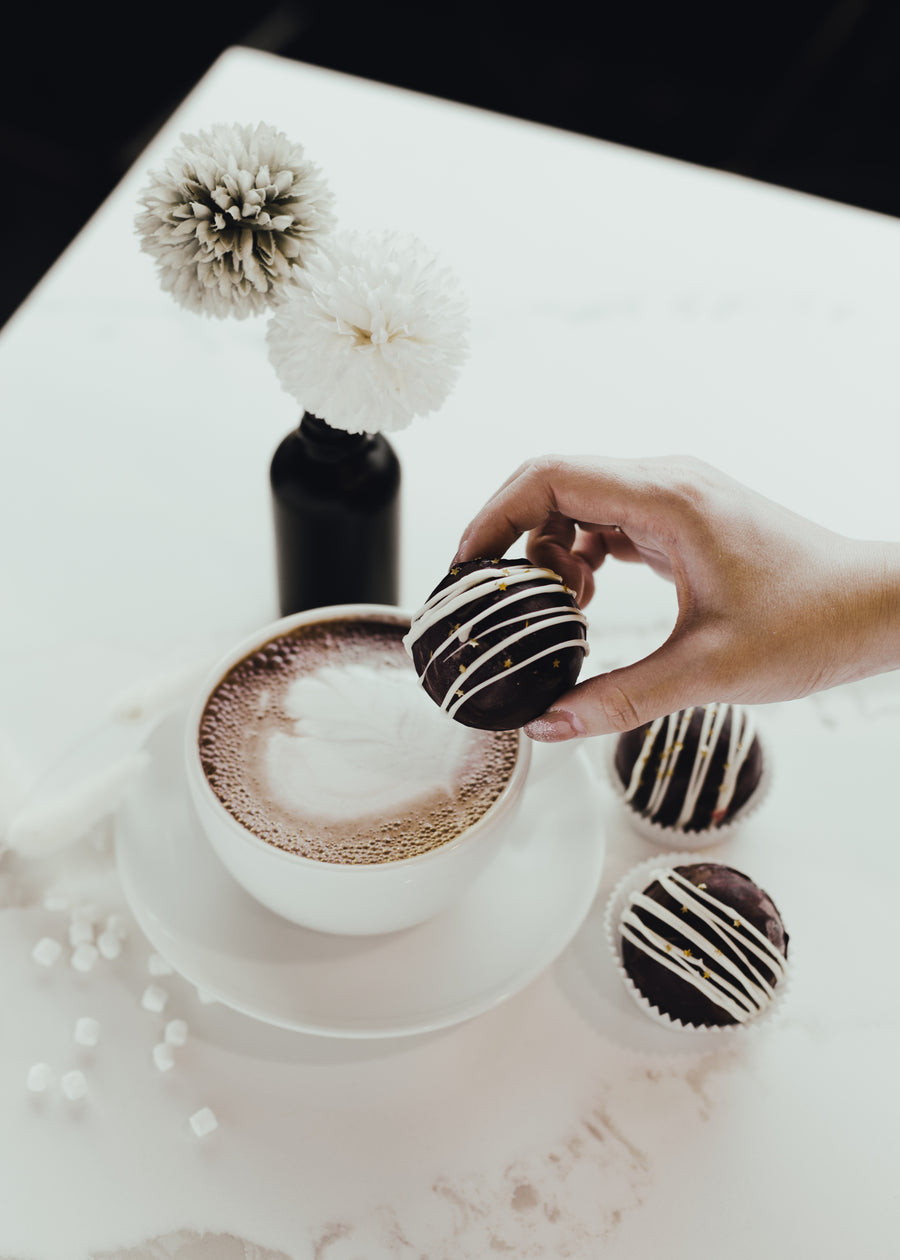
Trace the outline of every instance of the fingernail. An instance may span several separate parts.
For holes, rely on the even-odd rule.
[[[523,728],[526,735],[539,742],[561,742],[586,735],[586,731],[580,719],[573,713],[567,710],[551,708]]]
[[[465,549],[467,539],[464,535],[460,542],[457,550],[451,562],[451,566],[459,562]]]

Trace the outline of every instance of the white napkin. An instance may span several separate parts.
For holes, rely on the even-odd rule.
[[[119,693],[109,705],[110,720],[77,744],[28,790],[29,779],[16,767],[11,747],[5,756],[0,745],[0,837],[8,847],[25,856],[43,858],[83,838],[113,812],[149,759],[142,747],[154,727],[194,690],[210,665],[205,655],[203,660],[182,664],[147,678]]]

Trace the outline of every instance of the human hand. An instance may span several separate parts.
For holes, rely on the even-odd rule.
[[[689,457],[636,459],[546,457],[524,462],[469,523],[455,560],[462,561],[485,555],[502,555],[526,530],[528,559],[558,572],[584,607],[594,594],[594,573],[608,557],[645,563],[675,583],[678,605],[676,624],[666,642],[642,660],[578,684],[524,730],[535,739],[551,741],[627,730],[688,706],[713,702],[760,703],[794,698],[900,665],[900,545],[848,539],[791,512],[709,465]]]

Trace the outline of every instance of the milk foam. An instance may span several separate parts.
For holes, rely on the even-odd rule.
[[[470,746],[461,727],[445,719],[417,684],[414,674],[388,664],[349,663],[341,666],[326,666],[296,677],[287,687],[280,706],[293,723],[293,729],[271,731],[263,756],[269,793],[285,811],[299,817],[339,822],[368,815],[412,808],[439,792],[449,795]]]
[[[230,669],[209,696],[198,730],[198,747],[206,779],[226,810],[259,839],[302,856],[330,862],[365,863],[402,860],[450,842],[478,821],[503,791],[517,763],[519,733],[470,730],[440,713],[420,687],[402,643],[403,623],[389,615],[384,618],[344,619],[300,626],[260,646]]]

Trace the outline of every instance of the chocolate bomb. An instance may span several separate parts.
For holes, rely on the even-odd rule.
[[[663,1014],[697,1028],[747,1023],[769,1007],[786,975],[788,935],[774,901],[746,875],[728,866],[714,863],[698,863],[661,870],[643,892],[632,897],[620,921],[622,961],[626,972],[640,993]]]
[[[617,740],[614,763],[627,808],[656,824],[689,832],[703,831],[730,823],[759,787],[763,769],[763,752],[750,712],[741,706],[719,703],[684,710],[621,735]]]
[[[452,718],[467,726],[494,731],[517,729],[539,716],[576,681],[587,651],[586,619],[561,577],[524,559],[504,560],[477,559],[453,566],[414,617],[405,642],[426,693]]]

